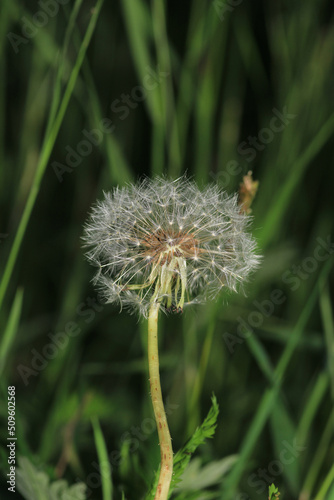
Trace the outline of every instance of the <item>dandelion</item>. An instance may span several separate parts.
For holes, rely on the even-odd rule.
[[[208,299],[214,299],[223,287],[235,291],[238,284],[242,284],[258,264],[259,260],[255,253],[255,240],[246,232],[250,218],[240,212],[237,196],[229,196],[216,186],[209,186],[201,192],[194,183],[183,178],[173,181],[158,178],[105,193],[105,199],[97,204],[85,229],[85,243],[93,248],[87,254],[88,260],[99,268],[95,279],[106,302],[119,304],[146,316],[152,303],[157,303],[164,311],[177,311],[194,302],[199,303]]]
[[[242,285],[259,263],[255,241],[247,231],[250,219],[240,208],[237,195],[229,196],[215,185],[210,185],[201,191],[194,182],[183,177],[173,182],[164,178],[147,179],[135,185],[130,185],[105,194],[104,200],[97,203],[85,228],[84,242],[90,249],[87,254],[88,260],[98,268],[94,280],[106,302],[119,304],[148,318],[148,341],[151,394],[157,425],[161,450],[161,471],[155,499],[167,499],[173,466],[173,451],[161,394],[158,359],[157,324],[159,311],[172,312],[182,311],[185,306],[214,299],[223,288],[234,291]]]

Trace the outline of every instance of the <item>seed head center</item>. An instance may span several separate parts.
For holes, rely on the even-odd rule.
[[[152,263],[162,265],[166,263],[169,264],[174,257],[182,257],[185,259],[193,257],[198,254],[198,242],[191,233],[179,231],[180,232],[172,231],[165,231],[159,228],[159,230],[145,237],[141,244],[146,248],[144,253],[146,257],[150,257]]]

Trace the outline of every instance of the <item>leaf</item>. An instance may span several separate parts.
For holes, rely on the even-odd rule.
[[[205,466],[201,467],[201,458],[195,458],[192,460],[182,476],[181,481],[177,489],[179,491],[199,491],[219,483],[224,475],[228,472],[237,459],[237,455],[231,455],[233,456],[226,457],[221,460],[212,462]]]
[[[212,401],[212,406],[206,418],[200,427],[197,428],[192,436],[184,447],[178,452],[176,454],[174,458],[174,471],[171,486],[171,491],[180,480],[181,476],[188,464],[192,455],[199,445],[203,444],[206,439],[213,437],[216,428],[218,415],[219,411],[219,407],[215,396],[213,394]]]
[[[278,487],[275,486],[273,482],[269,487],[269,493],[268,500],[273,500],[278,499],[278,498],[280,494],[278,490]]]
[[[32,464],[28,458],[24,457],[18,457],[19,466],[16,472],[16,483],[17,489],[26,500],[86,500],[86,487],[84,483],[78,483],[72,486],[68,486],[67,480],[57,480],[51,483],[48,475],[44,472],[39,470]]]

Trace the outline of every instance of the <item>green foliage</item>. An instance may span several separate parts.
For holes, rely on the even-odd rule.
[[[174,462],[174,471],[171,486],[171,492],[179,482],[183,473],[190,461],[192,455],[199,446],[204,443],[206,439],[212,438],[215,432],[219,412],[219,408],[215,394],[212,397],[212,405],[207,416],[201,425],[197,428],[192,436],[184,446],[184,447],[175,454],[173,464]]]
[[[175,453],[173,463],[173,475],[169,493],[171,494],[180,481],[188,465],[195,450],[208,439],[213,437],[216,428],[219,411],[219,407],[215,395],[212,395],[212,405],[207,416],[201,425],[197,428],[192,436],[184,446],[182,449]],[[150,500],[154,499],[155,494],[160,472],[160,467],[157,472],[151,489],[146,498],[146,500]],[[205,481],[201,482],[203,486],[214,484],[217,472],[217,464],[211,464],[213,469],[206,470],[206,475],[210,471],[215,477],[214,479],[209,480],[209,484],[205,484]],[[226,471],[226,463],[223,464],[223,469],[219,471],[218,476],[220,476]],[[197,467],[197,461],[193,464]]]
[[[59,480],[51,482],[49,476],[44,472],[39,470],[25,457],[19,457],[19,466],[16,471],[16,484],[18,490],[26,500],[86,500],[86,487],[84,483],[78,483],[72,486],[68,485],[67,481],[63,480]]]
[[[253,230],[264,258],[261,269],[245,287],[247,294],[222,295],[219,301],[162,319],[160,340],[162,390],[174,409],[168,415],[175,452],[202,422],[203,406],[214,390],[221,410],[214,440],[198,449],[196,459],[184,455],[178,466],[186,465],[182,478],[194,473],[207,492],[184,491],[180,480],[172,493],[180,500],[207,498],[265,498],[270,482],[258,476],[258,469],[270,471],[271,464],[280,459],[283,441],[305,447],[292,463],[281,463],[282,473],[275,477],[285,498],[312,498],[319,500],[333,497],[333,409],[334,393],[333,247],[334,221],[332,211],[334,172],[332,167],[334,126],[333,109],[334,37],[333,4],[327,0],[312,2],[277,0],[233,2],[190,0],[182,10],[162,0],[111,2],[77,0],[73,2],[0,1],[0,337],[0,440],[7,442],[7,386],[16,386],[17,453],[53,469],[62,457],[66,457],[64,476],[71,485],[79,478],[89,486],[89,474],[98,474],[99,462],[107,457],[112,469],[113,499],[143,499],[160,459],[156,432],[153,426],[146,367],[146,325],[99,301],[91,283],[92,271],[84,260],[80,237],[91,203],[107,190],[146,175],[165,174],[174,178],[186,172],[201,185],[213,182],[233,193],[249,169],[260,185],[253,206]],[[89,154],[81,154],[75,167],[66,162],[68,150],[76,151],[87,137],[82,132],[99,129],[102,119],[112,120],[113,132],[104,132]],[[24,26],[43,19],[41,4],[59,6],[58,12],[29,37],[24,35]],[[285,111],[294,118],[271,135],[274,115]],[[8,473],[6,446],[1,447],[1,479]],[[92,492],[90,500],[103,499],[103,480]],[[143,86],[147,95],[139,102],[130,96]],[[31,372],[26,385],[17,367],[24,366]],[[23,37],[16,53],[10,34]],[[80,332],[71,336],[64,333],[73,322]],[[213,474],[211,487],[204,482],[205,473]],[[66,167],[61,175],[55,171],[54,162]],[[6,498],[5,482],[0,482],[0,497]],[[272,301],[274,290],[281,292],[281,301]],[[91,418],[102,427],[103,440],[98,427],[92,428]],[[58,335],[58,347],[49,337]],[[57,481],[57,488],[72,489]],[[121,102],[129,94],[131,103]]]
[[[280,494],[277,487],[272,483],[269,487],[269,493],[268,500],[278,500]]]

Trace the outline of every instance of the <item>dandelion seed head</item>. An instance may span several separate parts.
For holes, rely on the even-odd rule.
[[[162,178],[150,179],[105,193],[103,200],[96,203],[85,226],[84,241],[89,250],[86,255],[89,261],[98,267],[94,280],[107,302],[116,303],[147,316],[150,304],[155,301],[167,310],[180,310],[187,305],[214,299],[223,288],[235,291],[259,265],[260,258],[256,253],[256,243],[248,231],[250,217],[240,212],[236,195],[230,196],[213,184],[200,191],[194,182],[183,177],[174,181]]]

